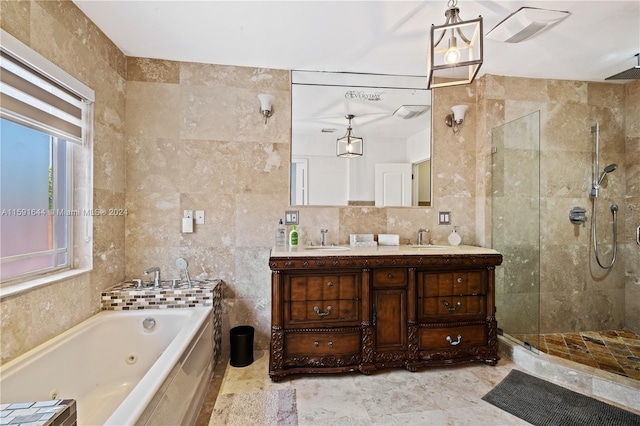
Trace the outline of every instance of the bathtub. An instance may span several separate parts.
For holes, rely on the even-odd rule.
[[[178,425],[194,423],[207,390],[213,369],[212,307],[172,309],[150,309],[131,311],[103,311],[58,336],[0,367],[0,403],[37,401],[53,399],[75,399],[77,403],[78,425],[152,425],[163,424]]]

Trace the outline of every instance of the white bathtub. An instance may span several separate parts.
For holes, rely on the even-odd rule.
[[[194,423],[210,381],[213,367],[212,307],[172,309],[151,309],[132,311],[103,311],[8,363],[0,366],[0,403],[38,401],[52,399],[73,399],[77,401],[78,425],[119,425],[156,424],[178,425]],[[142,326],[146,317],[155,319],[155,327],[148,331]]]

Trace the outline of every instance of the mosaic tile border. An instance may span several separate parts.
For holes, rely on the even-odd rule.
[[[101,293],[101,306],[103,310],[123,310],[156,309],[214,306],[214,293],[220,293],[220,280],[204,280],[192,281],[192,288],[185,284],[172,289],[168,282],[159,289],[136,289],[134,284],[130,282],[121,283]]]
[[[65,400],[52,400],[33,402],[0,404],[0,424],[5,425],[54,426],[72,426],[77,424],[77,418],[76,401],[72,399]]]

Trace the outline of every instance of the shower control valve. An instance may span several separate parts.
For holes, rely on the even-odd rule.
[[[586,211],[587,210],[581,207],[573,207],[570,211],[569,216],[569,220],[574,224],[578,224],[576,225],[582,224],[584,225],[587,220]]]

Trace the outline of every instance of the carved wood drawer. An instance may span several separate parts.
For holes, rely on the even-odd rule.
[[[407,273],[406,269],[398,268],[386,268],[382,269],[377,269],[373,271],[373,287],[376,288],[403,287],[407,285]]]
[[[418,272],[417,276],[418,298],[457,295],[479,295],[486,294],[486,284],[487,280],[483,277],[484,271],[470,271],[466,272],[428,273],[422,272]]]
[[[319,301],[328,300],[343,300],[348,299],[353,300],[359,298],[360,284],[360,275],[355,273],[347,274],[321,275],[309,275],[291,276],[287,279],[285,287],[284,298],[287,301],[302,301],[315,300]]]
[[[289,328],[294,327],[322,327],[334,325],[347,326],[351,325],[356,326],[360,324],[360,301],[356,299],[338,300],[313,300],[284,302],[284,308],[285,326]]]
[[[451,327],[433,328],[422,328],[419,332],[419,340],[418,344],[420,349],[430,351],[471,347],[485,346],[487,341],[487,333],[485,324],[471,325]]]
[[[352,331],[350,332],[323,332],[291,333],[287,333],[285,339],[286,356],[305,355],[334,355],[359,354],[361,346],[360,331]]]
[[[486,298],[483,296],[452,296],[430,297],[419,299],[418,312],[418,317],[422,320],[426,318],[434,319],[438,321],[458,321],[468,319],[483,319],[486,315]]]

